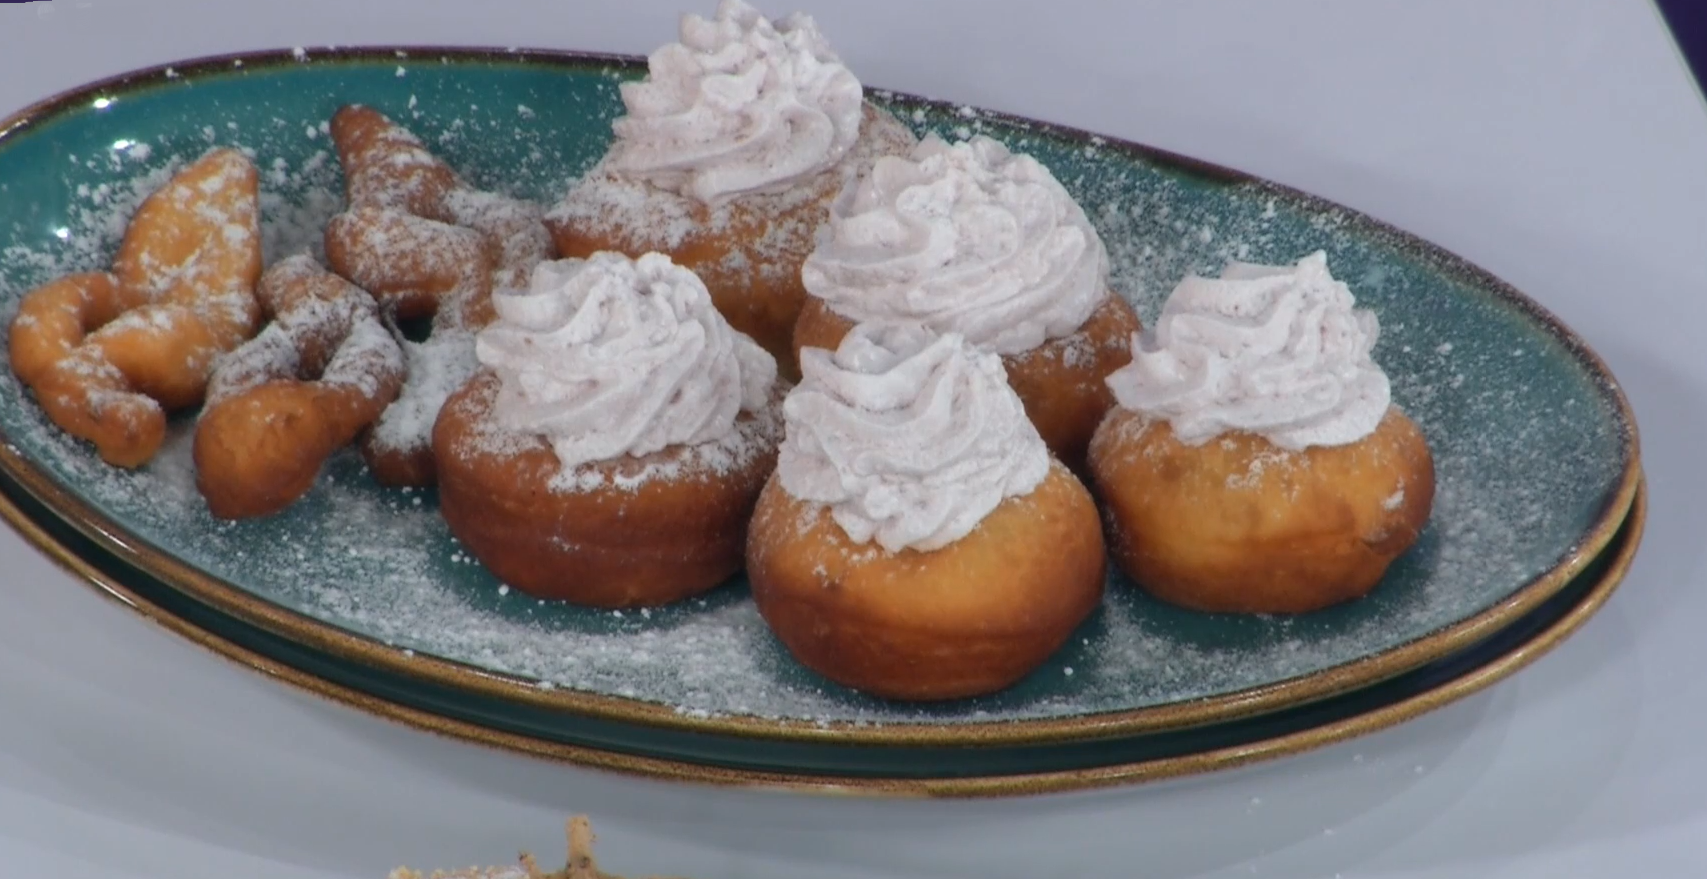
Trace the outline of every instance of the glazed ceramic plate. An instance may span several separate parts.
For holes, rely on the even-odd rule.
[[[449,538],[433,493],[378,488],[351,451],[337,455],[304,501],[271,520],[231,524],[211,518],[194,488],[185,415],[157,460],[137,471],[116,471],[55,429],[9,374],[0,379],[0,469],[20,498],[80,534],[79,552],[100,550],[165,590],[150,601],[252,653],[340,684],[392,705],[529,740],[758,771],[894,776],[896,748],[947,747],[913,772],[989,774],[957,759],[957,745],[1085,748],[1087,742],[1220,724],[1342,695],[1458,654],[1543,606],[1603,555],[1631,507],[1639,479],[1635,426],[1618,385],[1583,342],[1528,298],[1449,254],[1352,211],[1223,169],[1060,127],[877,91],[871,96],[921,131],[989,135],[1040,158],[1082,202],[1110,248],[1113,286],[1151,319],[1169,288],[1188,272],[1215,272],[1227,259],[1284,262],[1323,248],[1333,269],[1383,323],[1376,357],[1393,378],[1395,400],[1422,426],[1436,454],[1438,495],[1428,531],[1366,600],[1296,619],[1205,615],[1159,605],[1113,574],[1105,603],[1056,658],[1011,690],[986,699],[917,707],[866,699],[805,672],[770,637],[738,578],[702,599],[652,612],[598,612],[532,600],[499,584]],[[370,103],[407,125],[476,184],[547,202],[602,154],[620,106],[616,84],[644,72],[637,60],[601,56],[392,49],[253,54],[146,71],[51,99],[0,126],[0,299],[8,313],[32,285],[109,260],[130,209],[176,167],[216,145],[247,148],[261,168],[267,259],[317,247],[322,224],[340,205],[341,181],[325,123],[342,103]]]

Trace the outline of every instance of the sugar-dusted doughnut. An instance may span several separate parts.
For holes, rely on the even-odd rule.
[[[785,377],[795,376],[791,331],[806,296],[799,270],[837,192],[868,169],[877,156],[906,152],[915,138],[892,114],[864,100],[861,84],[833,52],[810,17],[797,15],[773,23],[741,0],[725,0],[713,19],[684,15],[678,41],[651,54],[647,79],[619,87],[628,113],[613,123],[615,140],[607,156],[568,192],[547,217],[562,256],[575,258],[610,249],[636,256],[653,251],[665,253],[703,278],[717,307],[737,330],[751,336],[775,356]]]
[[[834,681],[882,697],[920,701],[991,694],[1018,681],[1055,652],[1098,604],[1104,587],[1105,553],[1097,509],[1083,484],[1048,451],[1005,378],[999,358],[954,334],[938,336],[917,324],[863,325],[848,334],[834,353],[813,347],[802,351],[803,379],[785,401],[786,434],[777,471],[760,498],[749,533],[747,564],[756,607],[779,639],[801,663]]]
[[[1106,248],[1080,206],[1041,163],[983,136],[952,144],[930,135],[906,155],[880,158],[869,175],[835,202],[817,247],[803,265],[802,278],[810,297],[794,330],[793,345],[833,348],[855,322],[912,320],[942,332],[954,332],[1001,356],[1010,382],[1052,453],[1081,473],[1086,446],[1114,400],[1103,378],[1130,360],[1129,337],[1141,328],[1134,309],[1110,289]]]
[[[1325,253],[1317,252],[1288,267],[1232,263],[1219,278],[1188,277],[1172,292],[1152,333],[1134,340],[1134,361],[1107,379],[1119,403],[1094,436],[1088,461],[1106,512],[1109,546],[1116,562],[1143,588],[1164,600],[1203,611],[1296,614],[1364,596],[1376,586],[1391,563],[1416,541],[1430,514],[1434,491],[1433,461],[1426,438],[1416,424],[1392,404],[1388,379],[1371,357],[1379,325],[1373,312],[1356,308],[1350,289],[1329,274]]]
[[[780,390],[771,356],[723,321],[698,278],[658,253],[633,260],[613,252],[540,265],[529,292],[494,296],[499,319],[480,333],[476,350],[482,370],[445,403],[433,427],[441,512],[456,538],[500,580],[531,595],[600,607],[657,606],[709,590],[740,569],[752,506],[773,468],[781,435]]]

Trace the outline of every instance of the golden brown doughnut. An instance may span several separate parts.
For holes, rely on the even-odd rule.
[[[1001,357],[1010,385],[1024,403],[1027,414],[1052,452],[1076,472],[1084,473],[1085,451],[1095,430],[1115,401],[1104,380],[1107,375],[1131,361],[1130,338],[1142,328],[1134,310],[1121,296],[1111,293],[1075,333],[1048,341],[1028,351]],[[792,333],[793,356],[806,346],[834,350],[855,323],[816,298],[809,296]]]
[[[507,432],[493,424],[492,409],[498,386],[497,375],[484,370],[443,404],[433,432],[442,514],[456,538],[500,580],[533,596],[607,608],[662,605],[709,590],[740,570],[752,506],[774,465],[781,435],[780,392],[762,413],[741,413],[730,439],[718,443],[721,456],[678,445],[638,458],[630,456],[584,465],[566,477],[550,444],[541,437]]]
[[[93,442],[104,461],[134,468],[150,460],[164,439],[167,412],[200,403],[215,359],[255,334],[261,316],[253,291],[261,269],[258,176],[252,162],[235,150],[215,149],[184,169],[139,205],[115,257],[112,274],[79,274],[28,293],[10,329],[12,367],[33,391],[49,418],[71,435]]]
[[[193,450],[197,486],[215,516],[231,519],[270,515],[290,505],[312,486],[326,457],[347,444],[396,397],[404,379],[404,360],[396,341],[380,321],[376,303],[366,292],[322,268],[303,254],[280,262],[263,274],[258,294],[275,319],[260,334],[221,360],[213,373],[206,404],[196,427]]]
[[[1234,430],[1192,447],[1179,442],[1169,424],[1120,408],[1113,409],[1092,440],[1088,461],[1105,508],[1110,551],[1120,568],[1145,589],[1163,600],[1197,610],[1251,613],[1299,613],[1360,597],[1374,588],[1392,561],[1414,543],[1429,516],[1434,492],[1433,460],[1420,429],[1396,407],[1390,407],[1373,433],[1351,444],[1290,451],[1254,434]]]
[[[970,534],[938,550],[889,552],[871,544],[854,544],[825,507],[796,499],[773,477],[760,498],[748,539],[747,566],[755,604],[776,635],[801,663],[836,682],[885,698],[912,700],[953,699],[991,693],[1015,683],[1053,654],[1099,603],[1104,586],[1106,557],[1096,507],[1083,485],[1059,461],[1052,461],[1049,475],[1032,493],[1003,500]]]

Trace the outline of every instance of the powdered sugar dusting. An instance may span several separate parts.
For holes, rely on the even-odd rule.
[[[400,395],[383,413],[373,427],[370,440],[376,449],[409,453],[423,449],[429,444],[433,423],[447,398],[465,383],[479,367],[474,351],[474,334],[466,329],[440,327],[422,342],[403,341],[404,354],[409,378]]]
[[[1393,379],[1393,397],[1423,429],[1436,453],[1436,506],[1430,529],[1369,599],[1300,618],[1210,617],[1160,605],[1116,576],[1102,608],[1047,665],[1018,686],[988,699],[931,707],[897,706],[853,694],[803,672],[773,639],[738,581],[675,607],[621,615],[564,607],[507,590],[459,548],[437,512],[437,493],[379,488],[352,449],[339,452],[306,497],[278,517],[233,523],[213,519],[194,487],[188,419],[178,418],[159,456],[136,472],[113,469],[51,426],[9,373],[0,376],[0,429],[30,460],[140,537],[270,601],[425,657],[446,657],[517,677],[540,689],[587,691],[657,702],[690,717],[737,714],[821,722],[966,721],[1051,717],[1146,706],[1218,694],[1307,673],[1404,643],[1491,605],[1574,550],[1622,465],[1623,442],[1607,394],[1556,339],[1476,289],[1478,283],[1335,211],[1251,183],[1226,183],[1128,158],[1116,147],[1055,138],[1030,125],[901,103],[900,116],[945,132],[965,125],[1037,156],[1083,204],[1110,251],[1112,287],[1152,320],[1162,297],[1187,271],[1214,272],[1229,259],[1284,263],[1322,246],[1361,303],[1379,312],[1384,332],[1373,356]],[[65,206],[29,220],[0,200],[0,225],[15,243],[0,251],[0,316],[9,318],[24,290],[59,274],[96,267],[109,260],[132,207],[207,145],[199,126],[225,124],[210,118],[153,144],[150,156],[85,154],[66,163],[76,181],[51,192]],[[497,110],[484,116],[440,93],[424,93],[415,118],[426,138],[462,151],[452,162],[480,186],[547,197],[590,162],[603,136],[549,131],[556,105],[585,106],[578,123],[596,131],[620,108],[609,76],[563,74],[550,96],[526,96],[530,117],[494,95],[480,99]],[[236,139],[251,146],[263,175],[263,235],[269,259],[316,247],[321,223],[341,206],[340,181],[315,117],[235,106],[221,112],[244,114]],[[450,387],[472,352],[440,336],[441,354],[411,348],[411,368],[442,372],[434,392]],[[33,145],[27,137],[0,145],[0,166]],[[24,189],[63,185],[12,177],[7,199]]]

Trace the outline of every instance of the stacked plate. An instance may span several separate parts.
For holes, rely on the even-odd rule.
[[[768,633],[738,579],[702,598],[660,611],[613,613],[539,602],[503,587],[458,547],[439,517],[434,493],[380,488],[351,451],[336,456],[305,500],[267,520],[230,523],[211,518],[195,489],[186,416],[159,457],[139,471],[116,470],[53,427],[9,372],[0,381],[0,514],[77,575],[183,635],[276,678],[399,721],[505,748],[613,769],[706,781],[892,793],[1003,794],[1092,786],[1207,770],[1306,749],[1402,721],[1508,676],[1571,633],[1609,598],[1638,548],[1645,516],[1635,423],[1615,380],[1581,340],[1531,300],[1461,259],[1360,214],[1282,187],[1155,150],[1028,120],[878,91],[871,96],[923,132],[991,135],[1044,161],[1083,204],[1110,248],[1114,286],[1148,318],[1185,273],[1217,271],[1228,259],[1285,263],[1318,248],[1383,324],[1375,356],[1393,379],[1395,400],[1425,429],[1437,458],[1437,498],[1429,530],[1367,599],[1291,619],[1197,614],[1158,603],[1114,573],[1104,605],[1051,662],[1011,690],[986,699],[929,706],[889,704],[844,690],[798,667]],[[37,105],[0,125],[0,300],[8,316],[26,290],[59,274],[105,264],[131,207],[174,166],[217,144],[250,149],[261,169],[268,260],[316,246],[324,220],[340,208],[341,182],[324,124],[341,104],[368,103],[406,124],[478,185],[551,202],[603,152],[620,105],[616,85],[645,72],[639,59],[582,55],[386,49],[264,53],[184,63],[96,84]]]

